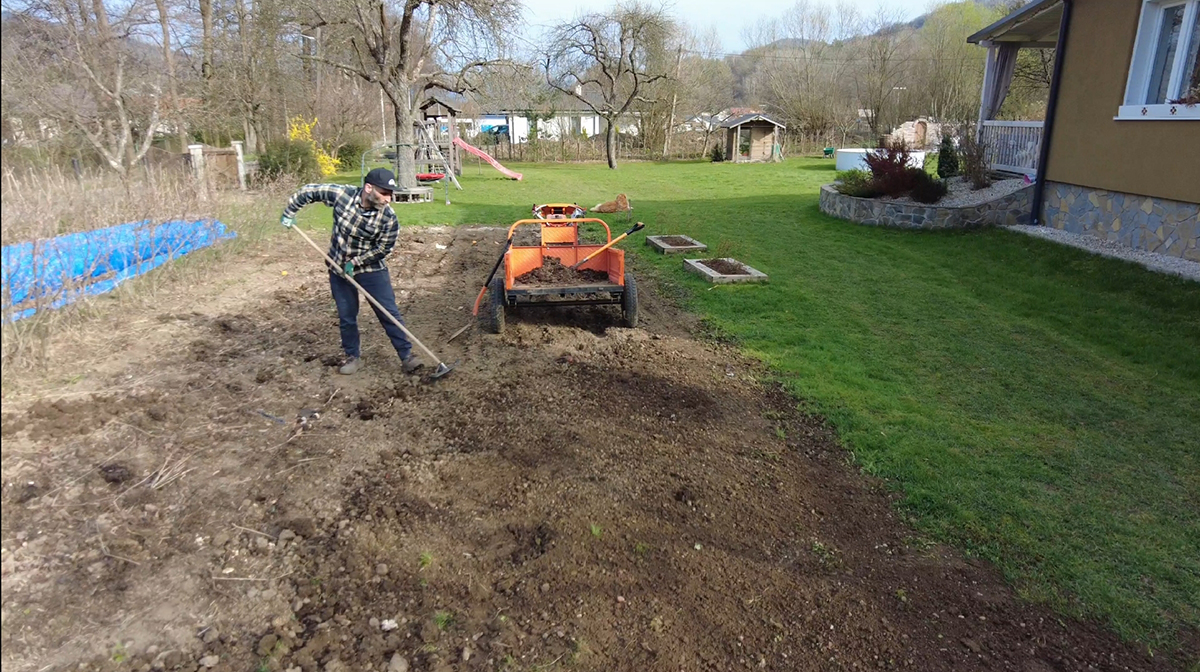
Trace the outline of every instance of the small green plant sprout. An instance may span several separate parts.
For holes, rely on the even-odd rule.
[[[785,429],[781,426],[777,425],[775,428],[775,435],[781,440],[786,440],[786,433]]]
[[[124,643],[118,643],[113,648],[111,654],[111,660],[116,663],[122,663],[129,659]]]
[[[840,563],[837,556],[837,550],[831,546],[824,543],[818,539],[814,538],[811,543],[811,551],[815,554],[822,565],[831,566],[836,566]]]
[[[593,523],[589,525],[589,529],[592,536],[599,538],[602,536],[603,530],[601,526],[597,524]]]
[[[455,620],[454,614],[448,611],[441,610],[435,613],[432,620],[439,630],[445,631],[454,624]]]
[[[639,541],[635,543],[634,548],[634,552],[639,556],[644,556],[648,554],[650,547],[647,543]]]
[[[421,553],[419,557],[419,569],[423,570],[429,567],[433,563],[433,558],[432,554],[426,551]]]
[[[896,597],[900,602],[905,603],[908,601],[907,594],[906,590],[902,588],[896,590]]]

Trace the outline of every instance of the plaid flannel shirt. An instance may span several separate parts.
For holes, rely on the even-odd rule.
[[[398,220],[390,205],[378,210],[366,210],[361,207],[362,188],[348,185],[328,184],[307,184],[293,195],[284,209],[283,214],[292,218],[304,206],[318,201],[333,207],[333,226],[329,252],[329,256],[340,265],[348,261],[352,263],[356,273],[386,270],[385,259],[397,242],[399,230]]]

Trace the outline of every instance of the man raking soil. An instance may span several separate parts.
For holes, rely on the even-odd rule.
[[[377,168],[367,173],[362,188],[335,184],[307,184],[291,197],[281,216],[282,225],[297,232],[320,253],[320,248],[295,226],[295,216],[302,207],[319,201],[333,208],[333,224],[329,252],[323,254],[328,265],[331,290],[338,311],[341,340],[346,358],[337,371],[350,376],[361,368],[359,331],[357,324],[360,291],[365,295],[400,358],[404,373],[414,373],[422,365],[411,352],[413,342],[439,365],[433,378],[443,376],[451,370],[403,326],[385,260],[395,246],[399,232],[398,221],[389,204],[396,185],[394,174],[387,169]]]

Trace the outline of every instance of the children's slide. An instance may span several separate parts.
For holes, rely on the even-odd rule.
[[[522,174],[506,168],[487,153],[467,143],[457,136],[453,142],[462,149],[478,157],[487,162],[494,168],[506,176],[519,181],[523,178]]]

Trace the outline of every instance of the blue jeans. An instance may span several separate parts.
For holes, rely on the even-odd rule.
[[[359,297],[357,289],[338,273],[330,271],[330,281],[331,291],[338,311],[341,340],[344,351],[347,356],[356,357],[360,356],[360,337],[357,321],[359,306]],[[396,302],[388,270],[354,274],[354,279],[372,297],[393,316],[402,321]],[[403,331],[377,309],[372,307],[392,344],[402,360],[410,356],[412,346]]]

